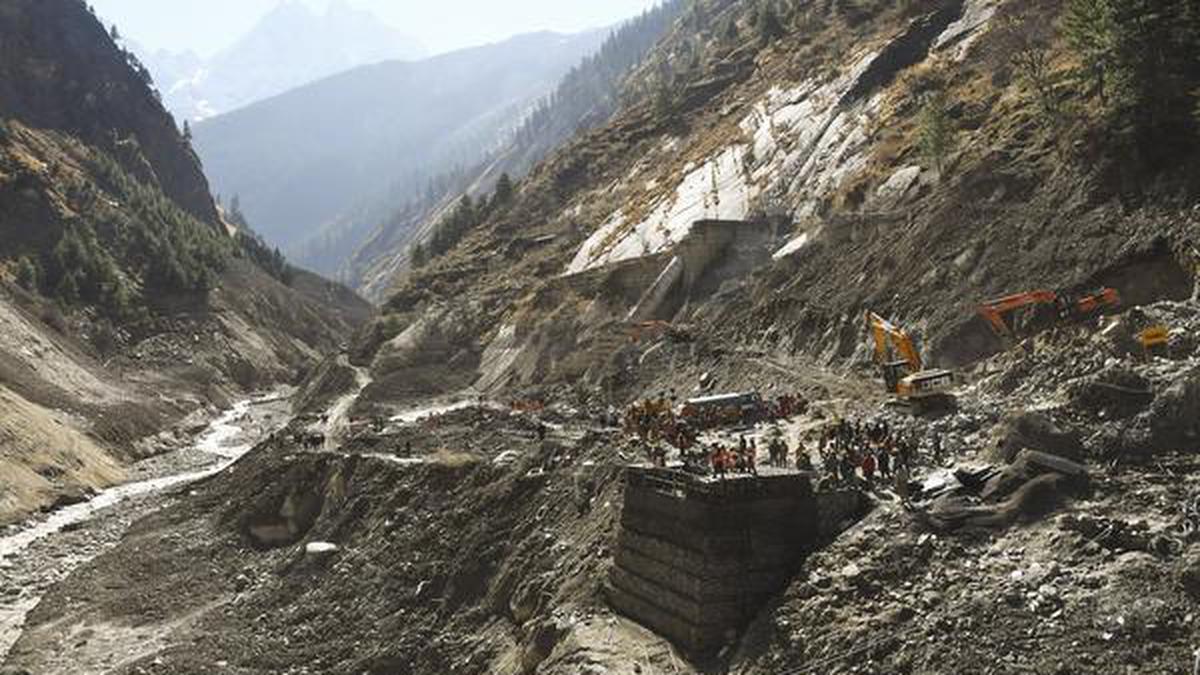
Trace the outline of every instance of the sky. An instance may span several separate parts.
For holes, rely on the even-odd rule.
[[[637,14],[657,4],[657,0],[90,0],[105,23],[116,24],[123,35],[152,50],[165,49],[178,52],[191,50],[203,56],[209,56],[232,43],[251,28],[264,14],[283,2],[304,2],[322,11],[331,1],[340,1],[373,12],[385,22],[416,38],[433,54],[498,41],[516,34],[538,30],[572,32],[609,25]]]

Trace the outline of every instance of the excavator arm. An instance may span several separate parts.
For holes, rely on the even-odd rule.
[[[1013,331],[1005,319],[1005,314],[1034,305],[1053,305],[1058,313],[1059,320],[1074,320],[1086,318],[1103,310],[1120,306],[1121,300],[1119,293],[1113,288],[1104,288],[1095,293],[1073,298],[1068,295],[1046,290],[1038,290],[1016,294],[983,303],[979,308],[979,312],[1001,338],[1015,338]]]
[[[913,341],[904,330],[894,325],[877,314],[867,311],[866,319],[874,341],[875,360],[879,363],[884,365],[889,359],[888,345],[890,341],[896,352],[908,365],[912,373],[918,372],[923,369],[923,363]]]
[[[988,322],[996,333],[1002,337],[1013,338],[1013,332],[1003,317],[1007,313],[1033,305],[1052,305],[1058,302],[1058,294],[1052,291],[1039,290],[1012,295],[986,302],[980,305],[979,312]]]

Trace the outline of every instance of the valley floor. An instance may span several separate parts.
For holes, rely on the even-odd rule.
[[[240,403],[213,421],[195,441],[177,450],[142,461],[129,468],[129,482],[104,491],[89,500],[0,530],[0,629],[0,656],[6,656],[20,635],[26,616],[49,589],[69,576],[77,568],[117,545],[136,521],[186,495],[189,484],[215,474],[286,421],[290,413],[286,395],[273,395]],[[110,654],[96,669],[109,667],[119,660],[119,654]],[[102,635],[96,642],[104,643]]]
[[[794,357],[730,350],[698,350],[666,341],[645,348],[670,368],[640,370],[644,391],[693,391],[700,373],[726,387],[803,392],[810,404],[806,415],[777,426],[793,447],[836,418],[886,419],[923,439],[941,436],[945,454],[920,453],[914,478],[928,488],[907,508],[888,484],[862,486],[874,510],[800,565],[791,581],[740,635],[707,660],[691,657],[608,607],[603,592],[620,528],[624,468],[645,461],[603,408],[560,403],[531,413],[476,399],[439,401],[422,408],[359,417],[357,397],[371,384],[361,371],[323,413],[300,416],[223,472],[122,515],[70,532],[40,555],[47,562],[78,544],[104,550],[46,589],[9,656],[7,673],[402,673],[425,674],[732,673],[750,675],[817,673],[1190,673],[1196,646],[1200,589],[1200,496],[1191,484],[1200,411],[1200,352],[1189,336],[1200,323],[1200,306],[1193,302],[1157,304],[1140,310],[1178,330],[1169,350],[1153,356],[1120,348],[1126,317],[1111,319],[1103,332],[1075,326],[1038,337],[967,372],[955,410],[918,419],[886,410],[870,369],[834,372]],[[772,424],[727,430],[721,438],[771,437]]]

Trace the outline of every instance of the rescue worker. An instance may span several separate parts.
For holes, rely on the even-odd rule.
[[[719,478],[723,480],[725,477],[725,459],[724,452],[720,445],[715,445],[710,455],[710,461],[714,474]]]
[[[910,502],[909,479],[909,471],[907,466],[902,463],[898,463],[894,475],[894,484],[896,493],[900,500],[902,505],[908,506]]]
[[[870,452],[865,452],[863,456],[861,467],[863,478],[868,485],[873,484],[874,477],[876,469],[876,460],[874,454]]]
[[[812,472],[813,468],[809,452],[801,438],[796,449],[796,459],[795,466],[798,471],[805,472]]]

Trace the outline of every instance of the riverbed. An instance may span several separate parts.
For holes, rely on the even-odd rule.
[[[26,617],[47,590],[70,574],[75,569],[116,545],[133,523],[187,491],[187,484],[221,472],[289,420],[290,405],[286,396],[273,394],[238,403],[215,419],[194,442],[176,451],[145,460],[132,467],[133,480],[101,492],[88,501],[33,518],[25,523],[0,531],[0,664],[20,634]]]

